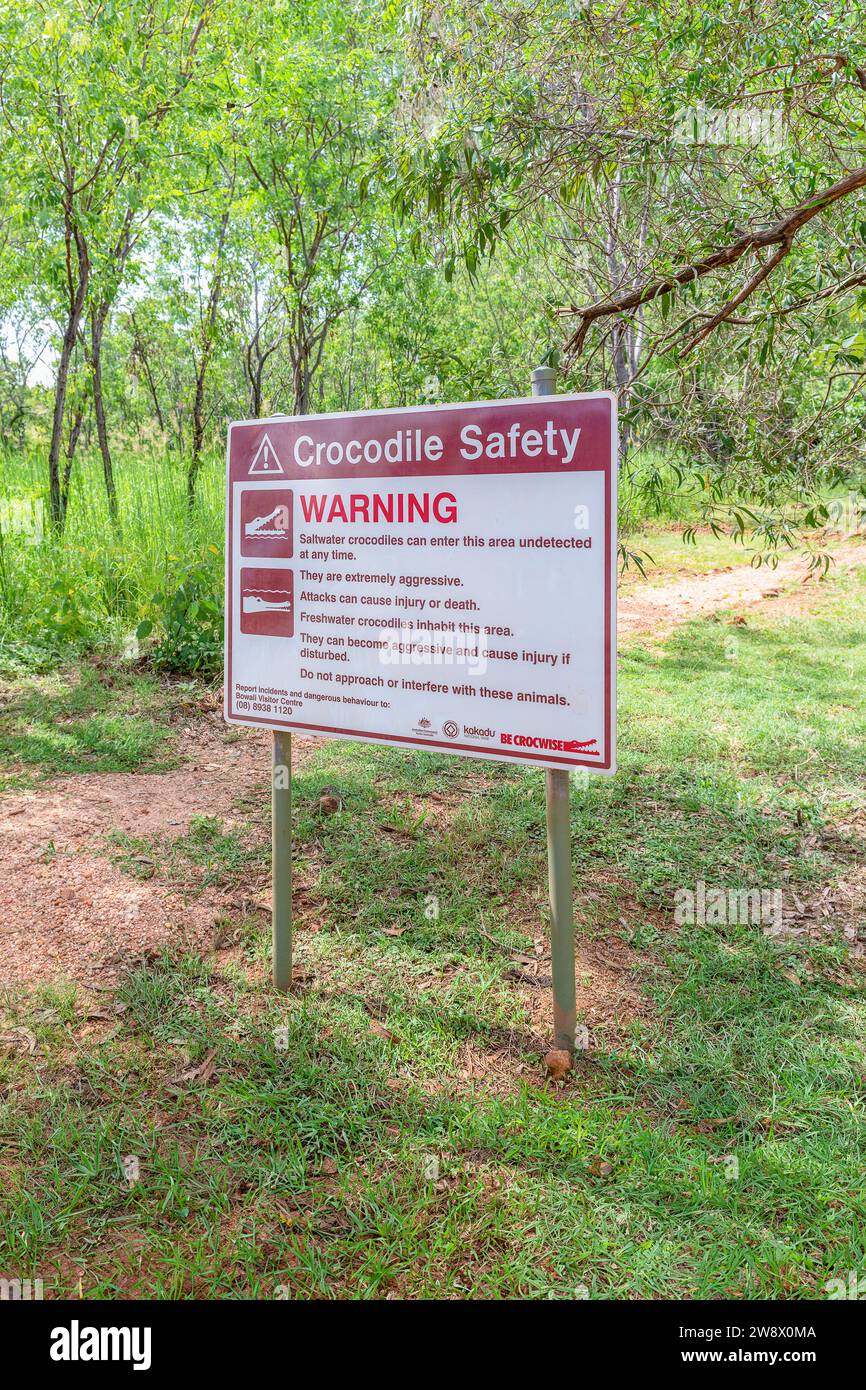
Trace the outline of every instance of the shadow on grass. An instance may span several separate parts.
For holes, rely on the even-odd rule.
[[[0,708],[0,759],[9,764],[37,770],[44,776],[90,772],[161,771],[177,765],[176,758],[161,756],[170,731],[144,712],[159,705],[159,686],[152,678],[135,675],[103,677],[90,666],[84,665],[77,680],[65,675],[41,678],[24,683]]]

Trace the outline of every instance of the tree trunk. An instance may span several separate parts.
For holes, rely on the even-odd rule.
[[[61,484],[61,502],[62,522],[64,526],[68,509],[72,469],[75,454],[82,427],[84,411],[80,404],[76,409],[67,445],[66,456]]]
[[[86,245],[82,235],[72,224],[67,213],[66,232],[66,263],[70,297],[66,328],[64,333],[56,377],[49,457],[49,482],[51,521],[58,530],[64,529],[65,513],[62,503],[60,460],[63,438],[63,428],[68,386],[69,371],[84,307],[89,277],[89,262]],[[78,267],[77,282],[72,269],[72,251],[74,244]]]
[[[262,356],[260,341],[260,330],[257,325],[253,338],[247,343],[245,356],[247,377],[250,389],[250,411],[251,417],[257,419],[261,417],[263,400],[262,385],[262,379],[266,356]]]
[[[197,374],[193,411],[191,455],[187,476],[187,501],[190,509],[194,507],[197,481],[200,468],[205,427],[204,416],[204,388],[209,354],[209,348],[203,353]]]
[[[141,364],[145,374],[160,429],[165,434],[165,425],[156,387],[142,339],[135,320],[134,315],[130,315],[135,336],[134,343],[134,353]]]
[[[102,386],[101,361],[102,342],[109,305],[103,300],[94,311],[91,320],[91,333],[88,362],[91,373],[91,383],[98,442],[102,459],[104,479],[111,523],[115,531],[119,531],[119,509],[108,435]]]
[[[307,320],[305,309],[300,307],[296,316],[297,330],[290,340],[289,349],[292,367],[293,414],[305,415],[310,413],[313,379],[320,365],[330,325],[330,319],[305,332]]]
[[[213,339],[220,299],[222,279],[222,258],[229,218],[230,209],[226,209],[221,220],[215,259],[216,268],[204,320],[202,326],[202,350],[196,377],[196,386],[193,408],[192,445],[187,477],[187,502],[190,509],[194,506],[198,474],[200,470],[205,427],[204,399],[206,374],[213,347]]]

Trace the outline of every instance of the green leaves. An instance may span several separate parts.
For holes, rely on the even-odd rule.
[[[207,566],[194,564],[184,569],[179,583],[171,590],[157,592],[150,603],[155,617],[141,621],[135,632],[140,641],[149,636],[157,625],[162,631],[162,637],[153,652],[152,658],[155,668],[186,674],[214,671],[220,667],[222,660],[223,628],[223,611],[221,577]]]

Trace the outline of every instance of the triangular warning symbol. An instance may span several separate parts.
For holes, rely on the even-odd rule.
[[[269,436],[265,433],[248,471],[249,476],[258,475],[275,475],[285,473]]]

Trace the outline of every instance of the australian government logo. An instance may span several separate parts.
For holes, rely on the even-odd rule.
[[[412,731],[418,738],[431,738],[436,736],[438,731],[434,726],[429,718],[425,716],[420,718]]]

